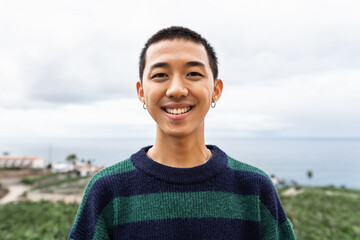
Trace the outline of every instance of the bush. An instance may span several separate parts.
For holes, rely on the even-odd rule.
[[[4,205],[0,205],[0,226],[1,240],[24,239],[38,240],[51,239],[67,239],[78,207],[78,203],[66,204],[62,202],[52,203],[47,201],[35,202],[24,201],[22,202],[11,203]]]
[[[3,167],[5,168],[1,168],[1,170],[6,170],[4,171],[9,170],[9,171],[12,170],[21,170],[21,168],[17,167]]]

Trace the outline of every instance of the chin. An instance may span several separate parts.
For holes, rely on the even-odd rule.
[[[164,132],[164,134],[170,137],[177,138],[182,138],[186,137],[190,135],[190,133],[181,131],[166,131],[168,132]]]
[[[178,138],[182,138],[190,135],[192,131],[190,131],[187,129],[174,128],[174,127],[159,128],[159,125],[158,127],[159,129],[162,134],[166,136]]]
[[[184,128],[178,127],[174,127],[168,126],[164,128],[159,128],[160,131],[165,135],[171,137],[178,138],[182,138],[187,137],[191,135],[197,135],[197,133],[200,133],[201,127],[196,128],[182,127]]]

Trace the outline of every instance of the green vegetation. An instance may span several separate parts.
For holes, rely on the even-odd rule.
[[[1,170],[7,171],[14,170],[21,170],[21,168],[17,167],[4,167],[0,169]]]
[[[319,187],[317,188],[325,191],[337,192],[342,193],[349,193],[360,194],[360,191],[358,190],[352,189],[348,189],[343,186],[339,188],[336,187],[332,185],[328,186],[322,187]]]
[[[21,182],[25,184],[28,184],[33,185],[37,183],[45,180],[50,179],[60,174],[56,173],[48,173],[48,174],[41,176],[35,177],[31,177],[23,178]]]
[[[82,179],[90,178],[87,176],[83,177],[77,177],[69,178],[58,181],[45,184],[41,185],[31,189],[32,190],[42,189],[50,187],[57,186],[61,185],[65,183],[76,182]]]
[[[0,225],[1,239],[4,240],[25,239],[30,240],[47,240],[67,239],[79,204],[66,204],[61,202],[53,203],[44,201],[40,202],[32,202],[26,201],[24,202],[11,203],[4,205],[0,205]]]
[[[333,240],[338,239],[347,240],[360,239],[360,191],[354,190],[341,189],[333,187],[324,187],[322,188],[305,188],[303,192],[295,196],[282,196],[281,199],[288,215],[293,224],[298,239],[311,240]]]
[[[71,154],[67,156],[66,161],[67,161],[73,164],[77,161],[78,158],[77,158],[76,154]]]
[[[90,179],[90,177],[86,176],[85,177],[81,177],[77,175],[69,174],[53,173],[49,173],[47,174],[42,176],[34,177],[23,178],[21,183],[29,184],[34,186],[30,191],[41,189],[44,189],[52,187],[59,186],[63,184],[74,182],[78,182],[79,180],[86,179]],[[83,189],[85,185],[81,185],[82,190]]]

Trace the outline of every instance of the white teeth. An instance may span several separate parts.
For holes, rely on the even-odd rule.
[[[186,107],[186,108],[177,109],[165,108],[166,112],[167,112],[171,114],[177,115],[185,113],[189,111],[190,109],[190,107]]]

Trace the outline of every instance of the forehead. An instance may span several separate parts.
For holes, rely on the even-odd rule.
[[[180,39],[176,39],[172,40],[163,40],[156,43],[150,45],[146,53],[146,67],[153,64],[157,62],[166,62],[170,63],[173,61],[182,61],[186,62],[191,61],[197,61],[202,62],[205,66],[209,67],[209,62],[206,50],[202,44],[194,42],[190,40]]]

